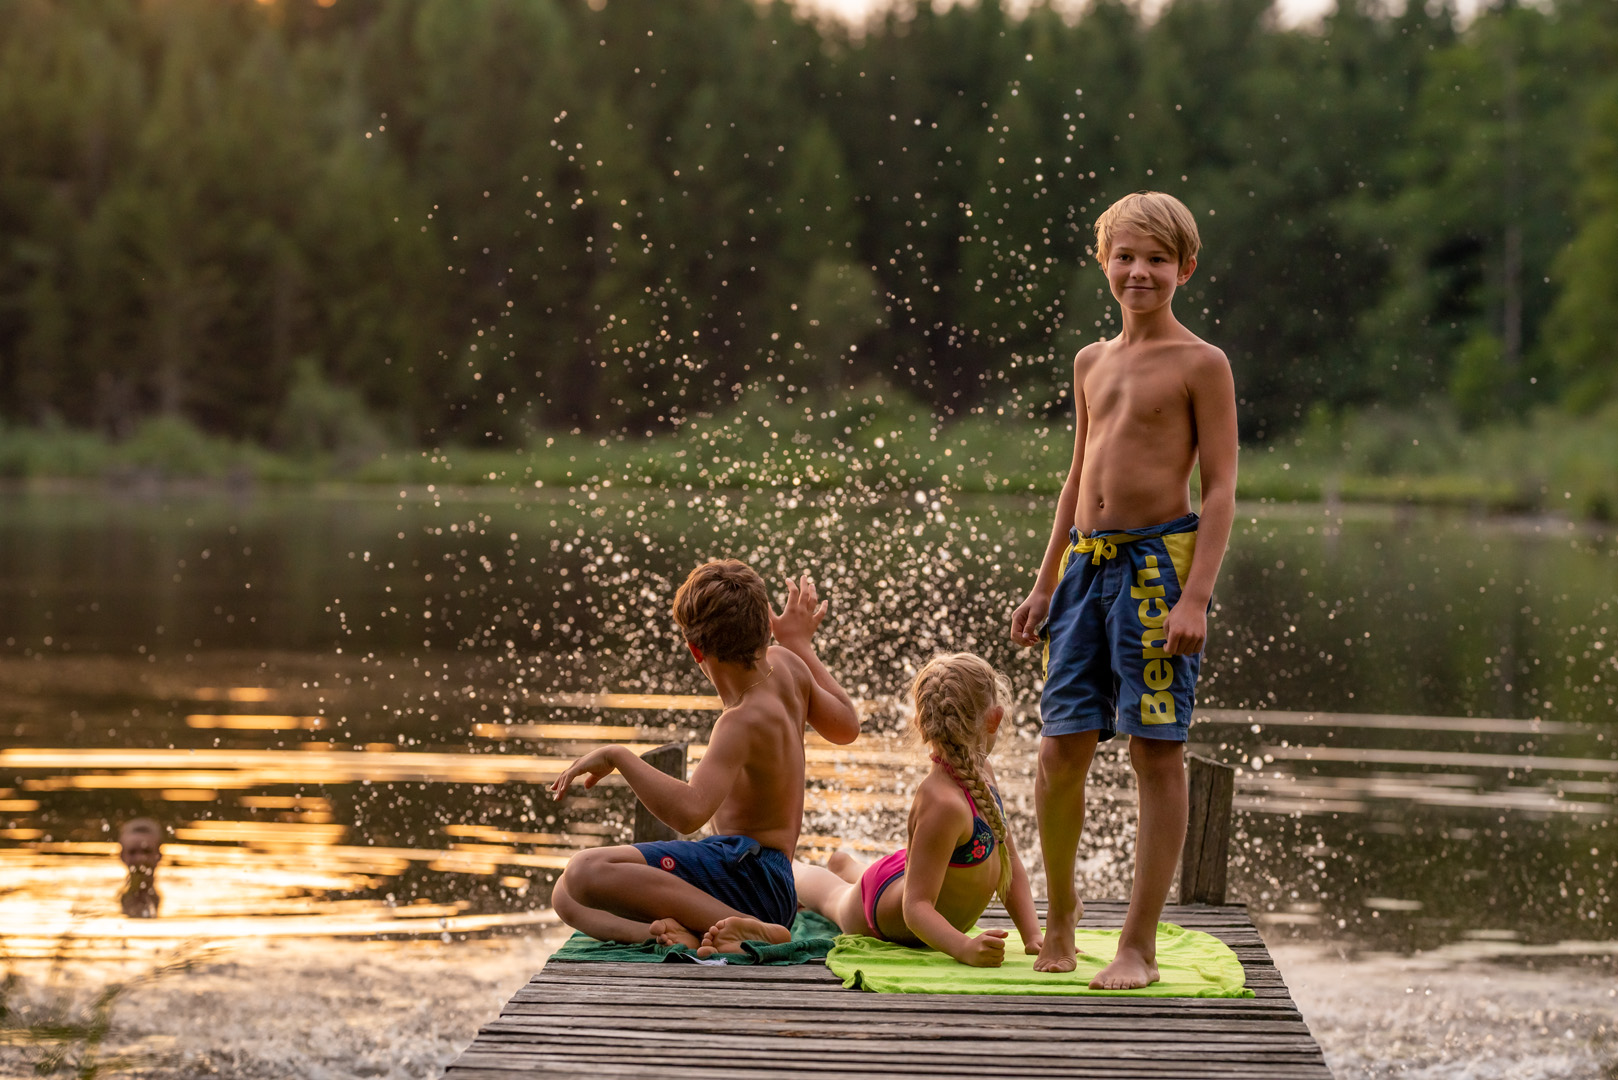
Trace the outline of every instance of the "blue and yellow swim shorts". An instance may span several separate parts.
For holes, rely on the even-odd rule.
[[[1082,536],[1074,528],[1045,626],[1045,684],[1041,699],[1042,735],[1055,736],[1099,730],[1103,741],[1119,733],[1182,742],[1187,738],[1202,655],[1169,655],[1165,650],[1167,613],[1177,603],[1194,554],[1198,516],[1193,513],[1158,526]]]

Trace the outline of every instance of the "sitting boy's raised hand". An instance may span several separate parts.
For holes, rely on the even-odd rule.
[[[819,601],[813,582],[805,571],[797,582],[787,579],[787,599],[779,615],[771,609],[770,616],[771,630],[778,642],[789,648],[809,642],[827,612],[829,601]]]

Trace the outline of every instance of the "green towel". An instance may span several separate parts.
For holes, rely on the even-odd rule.
[[[1144,997],[1253,997],[1240,963],[1227,945],[1206,933],[1159,922],[1157,940],[1157,960],[1161,979],[1148,987],[1131,990],[1091,990],[1087,984],[1116,954],[1120,930],[1079,930],[1076,936],[1080,953],[1076,970],[1070,973],[1043,973],[1033,971],[1034,956],[1025,954],[1020,936],[1014,929],[1008,933],[1004,965],[995,969],[962,965],[947,955],[927,948],[913,948],[858,935],[840,935],[826,960],[829,969],[843,979],[844,986],[886,993],[942,993],[1140,996]]]
[[[839,930],[835,924],[814,912],[805,910],[798,913],[791,928],[793,938],[789,943],[742,942],[742,954],[723,954],[724,963],[744,965],[781,965],[800,964],[825,958]],[[665,946],[650,940],[635,944],[604,942],[576,932],[551,958],[560,961],[609,961],[655,963],[663,962],[698,961],[694,951],[682,945]]]

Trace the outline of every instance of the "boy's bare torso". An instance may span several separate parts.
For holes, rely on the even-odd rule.
[[[1197,432],[1189,377],[1196,365],[1225,362],[1219,351],[1183,329],[1172,338],[1125,345],[1117,339],[1095,343],[1081,351],[1075,363],[1077,421],[1082,427],[1082,464],[1074,524],[1083,532],[1142,528],[1175,519],[1190,512],[1189,479],[1197,458]]]
[[[742,834],[792,856],[800,833],[805,792],[805,763],[804,740],[812,678],[804,662],[786,648],[771,646],[766,657],[773,674],[747,691],[739,704],[724,712],[716,723],[711,739],[745,739],[745,762],[728,797],[713,814],[710,827],[715,835]]]

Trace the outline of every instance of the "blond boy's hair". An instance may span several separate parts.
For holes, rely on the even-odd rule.
[[[1130,228],[1156,239],[1175,253],[1179,266],[1183,269],[1200,251],[1200,238],[1194,217],[1183,202],[1171,195],[1154,191],[1142,191],[1127,195],[1110,206],[1097,218],[1095,225],[1097,256],[1104,264],[1109,255],[1115,233],[1121,228]]]
[[[770,609],[766,585],[760,575],[739,560],[727,559],[710,561],[694,569],[677,591],[673,603],[673,617],[686,640],[706,655],[719,662],[752,665],[764,651],[770,639]]]

